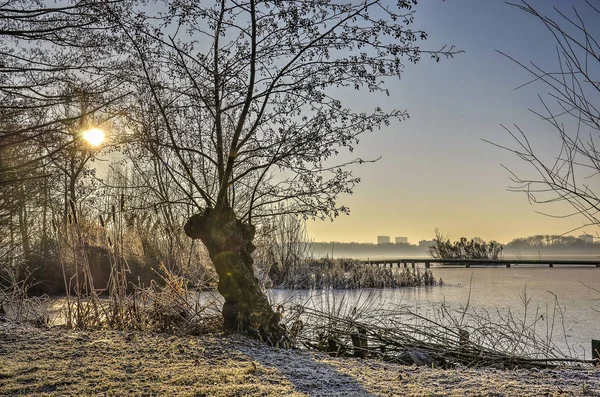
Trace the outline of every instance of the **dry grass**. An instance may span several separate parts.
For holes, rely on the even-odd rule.
[[[312,352],[275,349],[238,335],[207,335],[199,337],[182,337],[131,332],[101,331],[70,331],[62,329],[41,329],[4,323],[0,327],[0,395],[5,396],[246,396],[398,396],[600,396],[600,371],[592,368],[584,370],[524,370],[508,371],[460,368],[449,370],[402,366],[373,360],[343,359]]]
[[[254,394],[276,394],[290,391],[283,380],[272,380],[273,371],[252,363],[241,353],[232,348],[232,340],[206,336],[201,338],[183,338],[155,335],[103,331],[89,332],[66,332],[62,330],[40,330],[29,329],[16,335],[3,334],[0,361],[0,395],[48,395],[52,396],[73,395],[82,396],[91,395],[132,396],[153,395],[176,396],[182,395],[193,396],[234,395],[241,390]]]

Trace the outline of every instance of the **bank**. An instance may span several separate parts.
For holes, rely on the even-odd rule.
[[[467,368],[440,369],[392,364],[370,359],[336,358],[318,352],[276,349],[237,334],[229,335],[217,334],[181,337],[170,335],[98,330],[92,331],[73,331],[56,328],[41,328],[0,322],[0,396],[282,396],[563,396],[600,396],[600,369],[589,366],[544,370],[502,370],[494,368],[471,369]]]

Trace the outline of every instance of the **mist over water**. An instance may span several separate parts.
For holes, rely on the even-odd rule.
[[[600,339],[600,332],[598,325],[600,318],[600,293],[586,287],[583,283],[593,288],[600,289],[600,268],[582,267],[571,267],[453,268],[432,267],[435,278],[442,278],[445,284],[441,287],[424,287],[372,290],[340,290],[324,291],[320,290],[302,291],[276,290],[270,291],[275,302],[292,301],[300,303],[309,302],[324,306],[331,303],[333,299],[324,299],[325,294],[332,294],[335,301],[341,302],[344,298],[349,306],[360,305],[359,301],[367,298],[375,300],[372,307],[393,309],[403,305],[407,305],[421,314],[432,318],[443,303],[451,309],[459,311],[468,304],[470,309],[482,312],[486,311],[493,317],[507,316],[510,312],[517,319],[523,319],[525,308],[523,298],[528,299],[527,318],[529,323],[537,317],[539,321],[535,331],[544,338],[552,331],[552,341],[564,352],[579,357],[591,358],[591,339]],[[562,309],[562,316],[557,310]]]

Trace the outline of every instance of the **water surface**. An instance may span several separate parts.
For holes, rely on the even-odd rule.
[[[554,333],[552,340],[565,352],[570,349],[575,356],[590,358],[591,352],[591,339],[600,339],[600,293],[589,288],[584,285],[600,290],[600,268],[588,267],[546,267],[450,268],[435,268],[431,269],[436,278],[442,278],[445,284],[441,287],[427,287],[392,289],[368,290],[370,299],[375,299],[374,307],[393,308],[403,305],[409,305],[420,313],[432,317],[443,303],[454,309],[459,310],[468,304],[471,310],[485,310],[498,316],[506,316],[509,310],[517,318],[524,316],[525,309],[524,300],[527,300],[527,315],[530,320],[534,316],[542,316],[539,329],[540,334]],[[327,291],[328,297],[320,290],[304,291],[273,290],[271,293],[275,301],[279,302],[290,299],[301,302],[311,299],[324,305],[332,305],[331,295],[338,302],[344,299],[351,304],[367,297],[367,291],[353,290],[343,290]]]

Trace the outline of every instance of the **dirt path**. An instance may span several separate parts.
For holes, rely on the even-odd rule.
[[[102,331],[83,332],[54,329],[49,330],[0,323],[0,396],[28,395],[33,396],[304,396],[588,396],[600,396],[600,369],[571,370],[523,370],[507,371],[491,369],[480,370],[468,369],[444,370],[402,366],[370,360],[332,358],[321,354],[269,348],[239,335],[224,337],[217,336],[183,337]]]

